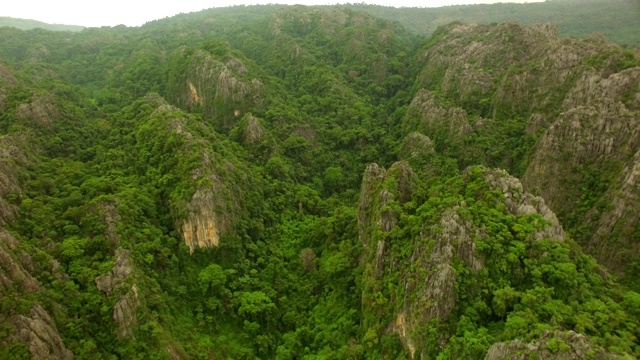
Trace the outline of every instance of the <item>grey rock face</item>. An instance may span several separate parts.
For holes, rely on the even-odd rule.
[[[129,250],[117,249],[115,255],[116,261],[110,272],[95,279],[97,288],[109,295],[117,289],[129,288],[127,292],[120,296],[113,310],[113,317],[118,327],[118,338],[133,337],[133,330],[137,323],[136,311],[140,305],[139,294],[138,288],[135,284],[129,285],[132,276],[133,268]]]
[[[516,178],[509,175],[506,171],[499,169],[485,169],[485,176],[493,188],[500,190],[505,196],[505,203],[511,213],[515,215],[540,214],[546,221],[548,225],[535,234],[536,239],[550,238],[556,240],[565,240],[566,235],[555,213],[545,204],[545,200],[541,197],[533,195],[524,191],[522,183]]]
[[[130,251],[122,249],[117,249],[115,255],[116,261],[111,271],[107,274],[100,276],[95,279],[96,285],[98,289],[104,292],[108,295],[115,289],[123,285],[124,282],[132,272],[132,264],[130,258]]]
[[[24,266],[28,267],[32,260],[26,253],[21,257],[13,255],[18,245],[18,241],[7,231],[0,227],[0,297],[5,290],[14,289],[19,289],[26,292],[34,292],[40,290],[41,286],[38,282]]]
[[[14,317],[11,321],[16,330],[15,334],[11,336],[9,340],[17,340],[27,344],[30,353],[34,359],[51,360],[69,360],[73,359],[73,354],[65,346],[57,330],[53,321],[45,310],[39,305],[35,305],[31,310],[29,316],[20,315]]]
[[[528,360],[535,356],[535,359],[542,360],[580,360],[585,359],[604,360],[615,359],[616,357],[591,344],[586,337],[581,334],[572,331],[562,332],[558,331],[550,332],[546,331],[539,340],[531,343],[525,343],[520,340],[516,340],[509,342],[497,343],[491,346],[484,360]]]

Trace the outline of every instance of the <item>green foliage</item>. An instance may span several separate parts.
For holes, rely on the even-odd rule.
[[[492,191],[477,167],[460,175],[459,170],[474,163],[503,167],[522,175],[535,140],[527,135],[525,117],[505,110],[456,141],[437,131],[432,138],[436,150],[410,160],[416,175],[411,184],[396,182],[404,175],[395,167],[380,188],[397,195],[382,202],[378,195],[372,213],[392,216],[397,225],[384,234],[375,219],[362,230],[364,215],[359,205],[363,171],[373,161],[386,168],[396,160],[404,129],[399,125],[408,110],[420,67],[420,50],[436,45],[447,32],[441,27],[430,40],[411,34],[396,23],[343,7],[286,7],[277,5],[215,9],[151,22],[139,28],[86,29],[76,34],[0,28],[0,116],[2,217],[20,209],[14,221],[0,221],[18,240],[6,252],[41,285],[31,292],[3,282],[0,319],[28,313],[37,303],[48,311],[65,344],[78,359],[148,358],[313,359],[410,359],[404,338],[391,329],[406,299],[415,300],[404,285],[406,274],[422,268],[412,259],[438,245],[423,234],[440,231],[442,215],[453,208],[484,234],[473,242],[485,266],[476,273],[461,261],[454,263],[456,304],[449,321],[424,323],[414,335],[430,358],[482,358],[491,344],[516,338],[532,341],[545,330],[576,330],[610,351],[638,355],[638,294],[623,291],[599,274],[604,271],[570,241],[536,240],[534,235],[545,223],[538,215],[508,215],[500,192]],[[577,170],[588,193],[577,208],[580,215],[596,205],[611,181],[609,172],[587,167]],[[130,292],[139,300],[131,337],[118,338],[114,311]],[[201,221],[209,220],[201,230],[219,235],[218,247],[190,249],[185,243],[185,220]],[[638,64],[627,49],[616,55],[586,59],[583,65],[621,70]],[[473,123],[491,114],[492,99],[476,93],[463,103]],[[364,236],[387,243],[384,271],[372,277],[376,254]],[[8,341],[0,351],[0,358],[28,358],[28,349],[23,343]],[[44,98],[55,116],[47,121],[23,114]],[[435,90],[446,69],[432,69],[428,76]],[[116,276],[112,290],[100,291],[95,283]],[[130,270],[122,270],[117,254],[130,254]],[[9,325],[0,327],[0,342],[12,335]],[[548,347],[563,352],[563,344],[555,340]],[[246,140],[252,131],[261,137],[254,142]]]

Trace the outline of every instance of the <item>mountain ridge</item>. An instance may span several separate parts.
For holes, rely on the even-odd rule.
[[[0,29],[0,103],[0,358],[157,358],[190,359],[213,358],[499,359],[511,356],[630,358],[640,355],[640,297],[635,279],[639,255],[634,252],[638,212],[636,131],[640,93],[638,52],[596,35],[583,39],[563,38],[549,25],[453,23],[439,28],[430,38],[410,33],[401,24],[343,7],[293,7],[232,9],[242,20],[207,11],[152,22],[138,28],[94,28],[75,33]]]

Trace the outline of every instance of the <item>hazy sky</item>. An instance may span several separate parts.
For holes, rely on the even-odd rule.
[[[148,21],[166,17],[181,13],[187,13],[213,7],[221,7],[239,4],[266,4],[270,3],[311,5],[344,3],[348,2],[355,3],[363,2],[361,0],[342,1],[338,0],[220,0],[158,0],[154,1],[140,0],[109,0],[105,1],[77,0],[1,0],[0,5],[0,16],[5,16],[37,20],[50,23],[90,26],[114,26],[120,24],[124,24],[128,26],[138,26]],[[544,0],[440,0],[422,1],[400,0],[370,0],[364,2],[397,7],[435,7],[460,4],[507,2],[539,2]]]

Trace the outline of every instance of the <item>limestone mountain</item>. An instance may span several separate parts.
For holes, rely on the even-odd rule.
[[[634,358],[640,356],[638,218],[639,52],[598,35],[567,39],[551,25],[445,23],[429,37],[406,29],[397,9],[376,15],[358,9],[364,5],[321,7],[269,5],[211,9],[150,22],[140,27],[91,28],[76,32],[0,28],[0,359],[371,359]],[[565,0],[540,4],[546,10],[572,3]],[[586,17],[584,30],[598,25]],[[597,8],[595,0],[580,10]]]
[[[589,252],[613,270],[622,271],[628,262],[622,259],[635,251],[637,215],[633,204],[637,204],[637,188],[633,172],[639,137],[638,91],[640,84],[638,73],[638,53],[634,50],[626,50],[599,36],[578,40],[562,38],[549,26],[529,27],[513,24],[495,25],[452,25],[433,35],[440,40],[421,54],[422,72],[418,79],[420,89],[410,104],[403,125],[408,131],[418,130],[436,141],[436,148],[458,154],[464,165],[479,163],[502,167],[522,176],[526,189],[543,197]],[[618,204],[610,208],[604,204]]]

